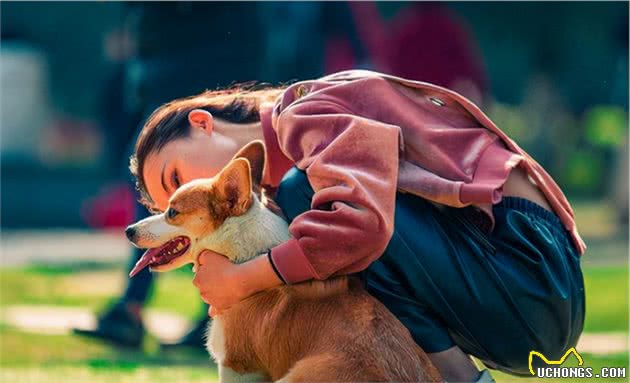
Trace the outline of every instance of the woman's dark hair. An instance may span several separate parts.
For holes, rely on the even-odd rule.
[[[149,117],[145,123],[137,139],[134,153],[131,157],[129,169],[136,180],[136,187],[140,194],[140,202],[151,210],[155,210],[154,203],[147,191],[143,173],[144,163],[150,154],[158,151],[170,142],[189,135],[191,127],[188,121],[188,113],[195,109],[202,109],[211,113],[215,118],[234,123],[248,123],[255,122],[260,120],[259,112],[261,103],[272,102],[283,92],[284,87],[272,88],[265,84],[238,84],[227,89],[206,91],[198,95],[174,100],[157,108]]]

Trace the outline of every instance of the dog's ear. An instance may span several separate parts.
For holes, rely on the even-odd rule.
[[[248,160],[250,165],[251,171],[252,182],[254,186],[260,186],[264,172],[265,160],[265,147],[262,141],[258,140],[255,140],[250,142],[238,151],[232,160],[239,158],[244,158]]]
[[[251,197],[252,189],[252,185],[249,162],[243,158],[235,158],[216,176],[215,184],[226,208],[232,215],[238,215],[242,214],[248,210],[252,201]]]

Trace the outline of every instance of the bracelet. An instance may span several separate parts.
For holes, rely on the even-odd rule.
[[[277,276],[282,282],[284,284],[286,284],[286,282],[278,270],[272,259],[271,254],[271,250],[270,248],[267,252],[267,254],[268,258],[273,270]]]

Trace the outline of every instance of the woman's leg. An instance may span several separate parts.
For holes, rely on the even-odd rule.
[[[471,209],[439,208],[419,198],[409,195],[398,195],[397,200],[394,234],[384,255],[368,268],[368,290],[379,299],[407,326],[418,343],[435,357],[457,344],[465,353],[476,356],[489,366],[514,374],[528,374],[528,357],[531,350],[539,351],[551,358],[557,358],[576,343],[582,329],[584,314],[584,291],[578,256],[555,215],[526,200],[507,198],[494,208],[495,230],[489,235],[482,233],[468,217],[476,213]]]
[[[441,214],[435,206],[420,198],[407,194],[398,194],[396,201],[394,233],[383,255],[366,270],[368,291],[387,306],[400,321],[409,329],[417,343],[423,348],[446,381],[459,382],[475,382],[480,378],[481,374],[468,354],[461,349],[451,336],[450,324],[441,317],[432,305],[450,306],[451,302],[446,299],[439,303],[422,298],[426,295],[440,296],[452,286],[448,280],[453,277],[436,268],[434,271],[432,265],[424,265],[419,262],[417,253],[421,251],[433,258],[434,262],[440,262],[449,268],[448,261],[441,254],[447,253],[449,248],[456,247],[447,244],[449,234],[435,218]],[[445,248],[439,249],[446,244]]]

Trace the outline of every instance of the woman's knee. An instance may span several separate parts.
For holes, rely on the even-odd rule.
[[[284,176],[279,186],[274,200],[278,204],[289,221],[291,221],[300,214],[310,209],[311,202],[314,192],[308,180],[307,173],[293,166]]]

